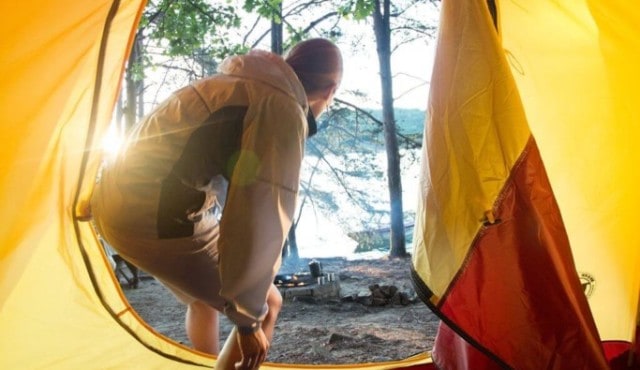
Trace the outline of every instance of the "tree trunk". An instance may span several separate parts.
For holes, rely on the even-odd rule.
[[[387,170],[390,201],[390,212],[391,218],[390,253],[390,257],[403,257],[407,255],[406,250],[405,231],[403,218],[402,189],[400,170],[400,159],[395,120],[394,114],[391,63],[390,20],[389,22],[390,0],[382,0],[384,10],[380,8],[380,0],[375,0],[373,20],[380,71],[380,76],[382,91],[382,100],[385,146],[387,157]]]
[[[115,120],[118,134],[123,136],[126,131],[126,129],[125,124],[123,120],[124,118],[124,105],[122,93],[119,94],[116,104],[115,116]]]
[[[287,239],[285,241],[283,250],[282,255],[283,259],[289,259],[287,260],[297,261],[299,260],[299,256],[296,237],[296,233],[295,222],[289,230]]]
[[[274,14],[271,21],[271,51],[281,56],[283,52],[282,11],[282,1],[277,6],[277,14]],[[288,233],[288,236],[282,251],[282,258],[284,259],[288,258],[296,260],[299,258],[298,248],[296,234],[295,222],[293,222]]]
[[[135,42],[132,50],[129,56],[125,73],[125,80],[126,98],[123,110],[125,121],[125,132],[128,132],[135,124],[137,120],[137,106],[135,79],[134,72],[135,74],[135,63],[137,51],[136,52]]]
[[[136,76],[136,67],[142,61],[141,48],[141,43],[140,34],[138,33],[134,41],[125,72],[126,92],[126,101],[123,110],[125,121],[125,132],[135,125],[139,118],[144,115],[143,96],[143,80],[142,76]]]
[[[282,1],[277,6],[277,14],[274,14],[271,21],[271,51],[281,56],[283,52],[283,48],[282,11]]]

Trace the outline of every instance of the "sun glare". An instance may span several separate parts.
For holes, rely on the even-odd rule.
[[[119,131],[115,125],[111,125],[102,140],[102,148],[104,152],[107,157],[111,158],[115,157],[123,142],[123,138]]]

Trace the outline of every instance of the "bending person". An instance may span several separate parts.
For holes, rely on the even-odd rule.
[[[230,57],[220,65],[219,73],[178,90],[133,128],[124,147],[113,162],[104,168],[92,198],[93,217],[100,233],[122,257],[155,277],[187,305],[186,332],[195,349],[212,354],[219,353],[218,312],[222,312],[234,323],[233,340],[225,345],[231,369],[236,362],[239,369],[255,369],[265,360],[282,300],[273,282],[281,262],[281,251],[293,218],[306,137],[316,132],[315,120],[330,104],[342,78],[342,59],[338,47],[324,39],[311,39],[297,44],[285,59],[269,52],[254,50],[245,55]]]

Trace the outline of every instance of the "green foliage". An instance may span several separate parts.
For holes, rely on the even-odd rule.
[[[373,13],[375,4],[372,0],[352,0],[338,8],[339,13],[344,17],[347,18],[353,17],[353,19],[358,20],[362,20],[368,17]]]
[[[239,51],[239,47],[235,45],[229,45],[226,40],[225,35],[228,29],[240,27],[241,20],[233,6],[220,4],[212,5],[209,1],[199,0],[187,0],[183,1],[167,0],[161,0],[156,3],[150,2],[144,14],[141,24],[143,28],[145,37],[163,46],[163,53],[168,56],[187,56],[203,58],[207,57],[219,59],[231,53]]]
[[[281,20],[279,14],[279,7],[283,0],[246,0],[242,8],[248,12],[255,12],[265,19],[273,20],[280,24]]]
[[[132,65],[128,69],[127,73],[131,76],[133,81],[137,82],[142,80],[144,75],[144,66],[148,64],[149,63],[136,63]],[[145,61],[147,60],[146,58]]]

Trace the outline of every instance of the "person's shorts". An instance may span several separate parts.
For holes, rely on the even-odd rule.
[[[99,231],[120,256],[154,277],[174,294],[178,300],[185,304],[198,300],[202,301],[222,312],[225,303],[219,295],[220,287],[220,281],[217,244],[219,237],[219,224],[216,218],[212,216],[200,221],[197,226],[195,236],[186,238],[156,239],[140,237],[142,233],[124,232],[111,229],[102,222]]]

